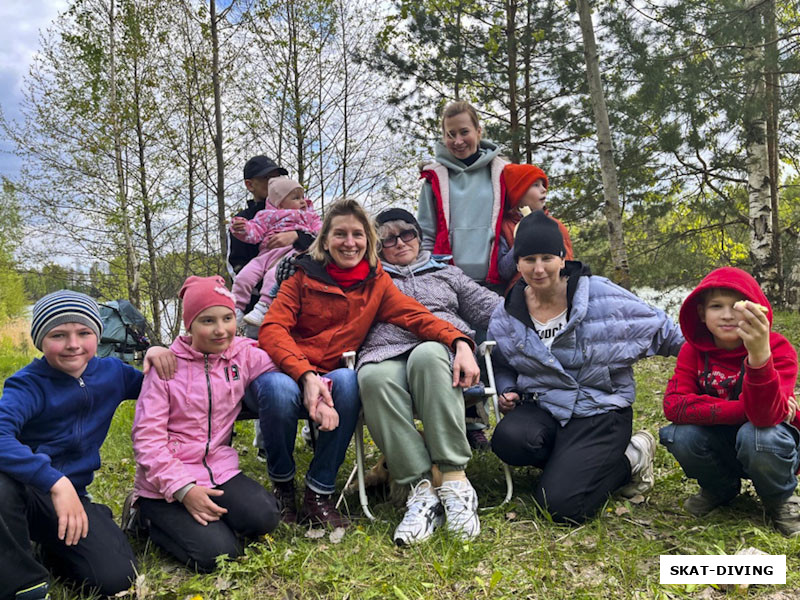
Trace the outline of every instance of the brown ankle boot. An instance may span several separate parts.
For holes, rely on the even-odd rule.
[[[335,508],[332,494],[317,494],[307,486],[304,496],[300,522],[325,525],[335,528],[341,527],[345,528],[350,525],[350,521]]]
[[[273,492],[278,502],[281,512],[281,521],[289,524],[297,523],[298,518],[296,502],[296,490],[294,481],[289,481],[285,482],[273,482]]]

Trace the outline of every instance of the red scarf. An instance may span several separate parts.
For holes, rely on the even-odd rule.
[[[346,269],[342,269],[332,262],[326,266],[326,271],[341,288],[348,288],[364,280],[369,273],[369,265],[366,259],[362,259],[360,263],[353,267]]]

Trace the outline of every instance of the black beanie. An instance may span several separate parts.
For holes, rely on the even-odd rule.
[[[514,259],[534,254],[549,254],[564,258],[565,252],[563,238],[557,223],[540,210],[523,218],[519,223],[516,233],[514,244]]]
[[[420,225],[414,216],[406,210],[401,208],[390,208],[379,213],[375,218],[375,222],[378,227],[388,222],[397,220],[405,222],[413,226],[416,230],[421,239],[422,234]]]

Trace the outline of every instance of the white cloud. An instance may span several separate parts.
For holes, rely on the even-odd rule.
[[[68,7],[68,0],[0,0],[0,104],[6,117],[13,118],[18,116],[18,106],[21,96],[21,87],[32,60],[39,48],[39,31],[47,28],[53,19]],[[5,140],[0,140],[0,175],[14,177],[18,168],[18,161],[8,153],[12,150]]]
[[[0,74],[15,80],[14,93],[18,93],[22,79],[27,72],[29,65],[39,46],[39,30],[47,27],[60,11],[67,9],[67,0],[4,0],[0,4]]]

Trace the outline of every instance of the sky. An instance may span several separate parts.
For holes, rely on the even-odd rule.
[[[7,119],[19,118],[19,105],[23,81],[32,60],[39,47],[39,31],[47,28],[50,23],[67,5],[67,0],[0,0],[0,106]],[[18,174],[19,160],[11,154],[13,148],[4,137],[0,135],[0,176],[5,176],[13,179]]]

